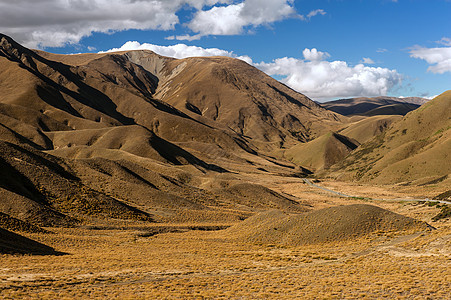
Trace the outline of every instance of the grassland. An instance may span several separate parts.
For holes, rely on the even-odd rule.
[[[451,222],[447,219],[434,222],[431,218],[441,210],[434,206],[387,201],[370,202],[407,216],[414,216],[434,226],[436,230],[378,233],[346,241],[297,246],[249,243],[238,240],[224,231],[186,230],[191,226],[203,226],[211,229],[234,225],[230,223],[149,224],[139,221],[119,223],[109,227],[46,228],[53,233],[22,233],[23,235],[68,254],[56,256],[1,255],[0,260],[0,298],[11,299],[115,298],[120,299],[289,299],[297,298],[304,299],[382,298],[399,299],[447,299],[451,291]],[[326,207],[346,203],[364,203],[358,199],[339,198],[303,184],[295,178],[272,180],[262,177],[258,180],[279,191],[297,196],[314,208]],[[355,194],[364,186],[332,182],[322,182],[321,184]],[[389,196],[391,187],[374,187],[371,193],[380,198]],[[393,198],[405,196],[399,188],[397,193],[391,194]]]

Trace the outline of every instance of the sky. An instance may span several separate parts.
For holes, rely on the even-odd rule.
[[[316,101],[324,102],[334,99],[366,96],[433,97],[451,88],[451,0],[196,0],[0,0],[0,32],[9,36],[28,47],[63,54],[125,50],[148,49],[165,56],[178,57],[221,55],[235,57],[245,61]]]

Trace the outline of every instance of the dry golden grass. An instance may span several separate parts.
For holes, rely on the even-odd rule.
[[[167,299],[238,298],[251,299],[260,298],[321,298],[328,299],[359,298],[417,298],[446,299],[450,291],[449,252],[440,251],[440,241],[449,237],[451,231],[449,227],[440,231],[428,233],[418,237],[408,235],[404,243],[402,238],[390,237],[380,237],[376,239],[362,239],[354,243],[339,243],[297,247],[265,246],[238,242],[224,238],[221,232],[206,232],[194,231],[182,233],[168,233],[150,237],[139,237],[137,230],[99,230],[57,229],[52,235],[32,234],[28,236],[71,254],[64,256],[17,256],[5,255],[1,256],[0,287],[2,298],[8,299],[27,298],[117,298],[126,299],[163,298]]]
[[[116,224],[121,230],[85,228],[67,229],[49,228],[54,234],[29,233],[24,235],[68,254],[63,256],[24,256],[4,255],[0,257],[0,290],[2,298],[8,299],[29,298],[58,299],[71,298],[167,299],[263,299],[267,298],[288,299],[341,299],[346,298],[447,299],[451,291],[450,252],[451,223],[446,221],[430,222],[437,230],[421,233],[405,232],[374,235],[348,241],[299,246],[266,245],[243,242],[229,238],[221,231],[186,231],[186,226],[201,225],[192,223],[182,224],[135,225],[131,223]],[[315,204],[319,198],[324,200],[317,207],[360,201],[336,197],[297,182],[295,178],[284,179],[259,177],[261,183],[267,182],[287,193],[304,196],[305,201]],[[422,206],[392,202],[372,202],[408,216],[415,210],[427,219],[428,212]],[[164,233],[152,236],[145,234],[165,227],[175,229],[183,229],[183,232]],[[339,183],[335,185],[354,193],[362,187]],[[377,195],[386,192],[381,186],[375,190]],[[208,226],[228,225],[232,223],[212,223]]]

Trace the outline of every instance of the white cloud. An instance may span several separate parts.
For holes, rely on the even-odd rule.
[[[370,58],[368,58],[364,57],[360,62],[360,63],[367,64],[375,64],[375,62]]]
[[[29,47],[58,47],[70,43],[78,43],[81,38],[88,36],[95,32],[107,33],[131,29],[171,30],[180,21],[175,13],[185,5],[191,6],[198,10],[202,9],[206,5],[231,2],[227,0],[35,0],[31,1],[19,0],[0,0],[0,32],[11,36],[19,42]]]
[[[330,53],[318,51],[317,50],[316,48],[310,49],[307,48],[303,50],[303,55],[305,59],[305,60],[314,61],[318,61],[323,60],[331,56],[328,54]]]
[[[438,43],[446,46],[451,46],[451,38],[444,37],[440,40],[436,42]]]
[[[379,48],[375,51],[379,53],[383,53],[388,52],[388,49],[383,48]]]
[[[420,59],[424,60],[429,64],[428,71],[434,73],[442,74],[446,72],[451,72],[451,47],[426,48],[418,46],[410,49],[411,57]]]
[[[196,33],[195,38],[197,39],[203,36],[214,35],[235,35],[244,33],[249,27],[254,28],[263,25],[269,25],[275,22],[290,18],[299,18],[305,20],[309,19],[317,15],[325,15],[326,13],[323,9],[318,9],[310,12],[307,17],[297,14],[293,4],[294,0],[246,0],[239,3],[225,6],[217,6],[205,11],[198,11],[187,25],[189,29]],[[180,40],[189,40],[188,36],[176,37]]]
[[[109,52],[132,50],[150,50],[164,56],[183,58],[195,56],[222,56],[235,57],[255,66],[270,75],[278,75],[284,77],[281,81],[296,90],[316,100],[322,100],[336,98],[366,96],[378,96],[385,95],[393,88],[401,83],[402,77],[397,71],[384,68],[367,67],[362,64],[351,66],[343,61],[326,61],[330,54],[313,49],[303,49],[304,59],[290,58],[286,57],[277,59],[272,62],[253,63],[252,59],[248,56],[238,56],[232,52],[216,48],[205,48],[180,44],[169,46],[162,46],[151,44],[142,44],[132,41],[125,43],[122,47],[109,50]]]
[[[207,35],[233,35],[243,33],[247,30],[263,25],[268,25],[292,17],[298,17],[305,20],[317,15],[325,15],[324,11],[319,9],[311,12],[306,17],[297,14],[294,7],[293,0],[32,0],[0,0],[0,32],[11,36],[20,43],[32,48],[59,47],[69,44],[77,44],[84,37],[90,36],[94,32],[109,33],[131,29],[148,30],[173,30],[180,21],[176,13],[187,6],[194,8],[193,18],[184,25],[195,34],[184,34],[168,37],[173,39],[193,41]]]
[[[245,61],[251,64],[253,60],[248,56],[239,56],[235,55],[232,51],[228,51],[216,48],[205,48],[194,46],[190,46],[183,44],[178,44],[170,46],[162,46],[153,44],[145,43],[141,44],[135,40],[127,42],[119,48],[114,48],[104,52],[100,52],[98,53],[113,52],[123,51],[138,50],[150,50],[160,55],[182,59],[182,58],[204,56],[225,56],[237,58]]]
[[[189,41],[198,40],[202,37],[200,34],[195,35],[191,35],[185,34],[187,35],[183,35],[169,36],[164,39],[169,40],[185,40]]]
[[[326,12],[322,9],[316,9],[318,10],[314,10],[310,12],[307,16],[308,20],[309,19],[315,16],[320,15],[326,15]]]
[[[323,100],[337,98],[365,96],[375,96],[386,95],[389,91],[402,82],[402,77],[397,71],[384,68],[369,67],[362,64],[351,66],[347,63],[342,61],[311,60],[311,56],[312,50],[307,49],[303,51],[304,55],[304,59],[299,59],[286,57],[277,59],[270,63],[263,62],[255,65],[269,75],[274,75],[285,76],[281,81],[296,90],[316,100]]]

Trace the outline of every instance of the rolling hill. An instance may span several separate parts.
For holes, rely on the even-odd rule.
[[[422,106],[418,109],[409,113],[400,121],[395,123],[384,133],[363,144],[344,160],[332,168],[332,174],[338,178],[368,181],[376,183],[410,183],[423,184],[429,182],[434,182],[446,185],[450,181],[451,165],[451,158],[450,154],[451,144],[451,91],[447,91]]]
[[[396,97],[385,97],[384,96],[371,98],[366,97],[343,99],[321,103],[321,106],[335,112],[345,116],[354,115],[372,116],[381,115],[404,115],[411,111],[416,109],[427,102],[428,99],[416,97],[394,98]]]
[[[284,156],[291,161],[308,169],[313,171],[317,171],[330,168],[333,165],[345,158],[351,152],[358,147],[359,143],[353,139],[335,132],[330,132],[321,136],[310,142],[299,144],[285,151]]]
[[[241,240],[254,243],[292,245],[303,245],[342,241],[347,241],[379,232],[390,232],[407,230],[411,229],[420,231],[428,228],[428,224],[389,211],[376,206],[364,204],[348,205],[331,207],[300,214],[288,214],[275,210],[262,213],[255,215],[241,223],[226,230],[231,237]]]

